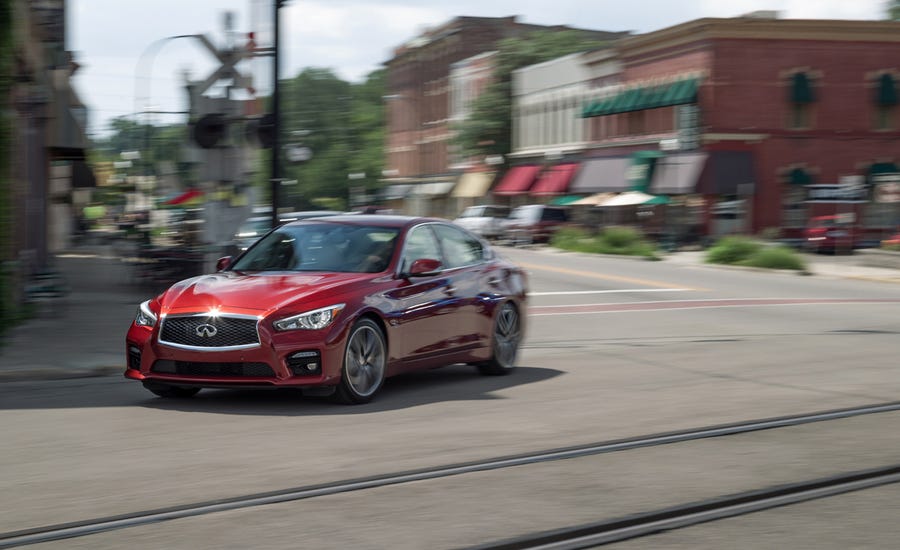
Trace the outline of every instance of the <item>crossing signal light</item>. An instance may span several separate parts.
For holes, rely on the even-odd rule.
[[[207,149],[215,147],[225,136],[227,132],[227,122],[223,114],[216,113],[211,113],[203,116],[194,123],[192,132],[194,141],[202,148]]]

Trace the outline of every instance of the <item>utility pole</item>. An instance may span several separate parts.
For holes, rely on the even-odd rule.
[[[280,105],[279,90],[280,68],[279,58],[280,42],[280,28],[279,13],[286,0],[273,0],[273,53],[272,112],[271,178],[271,225],[274,229],[278,224],[278,198],[282,177],[280,158]]]

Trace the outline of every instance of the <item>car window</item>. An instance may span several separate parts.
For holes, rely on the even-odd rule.
[[[438,243],[431,229],[428,225],[421,225],[410,230],[407,236],[404,249],[403,264],[403,270],[408,270],[415,260],[425,258],[443,261]]]
[[[359,226],[330,223],[302,223],[282,226],[262,239],[235,262],[231,269],[238,271],[302,271],[355,272],[359,273],[383,271],[390,264],[398,229],[373,226]]]
[[[545,208],[542,214],[541,219],[545,221],[567,221],[567,213],[565,210],[556,208]]]
[[[484,247],[479,240],[454,227],[446,225],[435,225],[434,228],[443,251],[446,267],[451,268],[475,264],[484,259]]]
[[[485,207],[485,215],[490,217],[499,218],[503,218],[508,216],[510,211],[506,207]]]

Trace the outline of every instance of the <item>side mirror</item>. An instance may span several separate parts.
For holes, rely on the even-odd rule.
[[[232,256],[224,256],[226,257],[219,258],[216,263],[216,270],[221,271],[227,269],[231,264],[232,260]]]
[[[427,258],[420,258],[413,262],[408,271],[408,276],[430,276],[439,273],[442,266],[442,264],[439,260]]]

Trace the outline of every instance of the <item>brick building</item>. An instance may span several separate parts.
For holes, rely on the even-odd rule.
[[[456,98],[451,97],[450,75],[454,64],[475,57],[472,67],[477,67],[477,56],[495,50],[499,40],[521,36],[538,30],[569,29],[563,26],[550,27],[519,22],[515,16],[500,18],[472,17],[458,17],[438,27],[427,31],[395,49],[393,58],[386,62],[387,78],[387,126],[386,193],[382,198],[393,199],[405,197],[406,210],[415,214],[451,215],[449,202],[441,200],[453,187],[460,173],[452,166],[461,162],[451,152],[450,110]],[[608,40],[624,34],[590,31],[597,39]]]
[[[587,104],[582,115],[590,120],[591,150],[570,190],[582,193],[636,189],[672,197],[674,206],[684,206],[682,223],[708,235],[778,228],[783,239],[797,239],[809,217],[841,213],[859,225],[869,240],[876,240],[900,221],[900,204],[880,201],[892,194],[880,192],[896,181],[900,157],[900,121],[897,90],[900,77],[900,21],[783,20],[769,14],[727,19],[701,19],[618,41],[617,50],[622,69],[621,84],[605,88],[603,97]],[[739,219],[728,225],[722,213]]]

